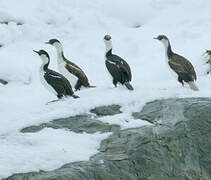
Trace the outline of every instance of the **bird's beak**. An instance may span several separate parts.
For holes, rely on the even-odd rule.
[[[39,54],[39,52],[34,50],[33,51],[38,54]]]
[[[202,54],[202,56],[207,55],[211,55],[211,50],[206,50],[205,53]]]
[[[50,42],[45,42],[45,44],[50,44]]]
[[[157,39],[159,38],[155,37],[152,39],[156,39],[159,40]]]
[[[200,56],[205,56],[203,55],[207,54],[207,51],[206,51]]]

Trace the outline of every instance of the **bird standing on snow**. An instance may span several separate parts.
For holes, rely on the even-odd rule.
[[[36,51],[34,50],[41,58],[42,60],[42,64],[40,68],[40,74],[41,82],[45,88],[49,90],[51,93],[55,94],[58,98],[58,100],[66,96],[71,96],[74,98],[79,98],[79,96],[75,95],[69,82],[64,76],[48,68],[50,61],[50,60],[49,56],[47,52],[43,50]]]
[[[168,59],[168,64],[173,71],[178,75],[178,80],[183,86],[185,81],[187,83],[188,83],[191,89],[195,91],[197,91],[199,90],[195,84],[194,82],[197,78],[196,73],[193,66],[190,61],[189,61],[185,58],[177,54],[172,51],[170,43],[168,39],[165,35],[159,35],[158,37],[154,38],[162,42],[164,45],[166,53],[167,61]]]
[[[81,89],[82,86],[89,88],[95,87],[96,86],[91,86],[86,75],[82,70],[82,69],[72,62],[66,59],[64,56],[62,44],[56,39],[52,39],[45,43],[48,44],[52,45],[56,48],[57,52],[58,67],[61,74],[62,74],[69,80],[71,84],[75,89],[76,91]]]
[[[132,76],[130,68],[127,62],[120,57],[116,55],[112,54],[112,44],[111,37],[110,35],[106,35],[105,37],[104,35],[104,40],[106,48],[106,52],[105,56],[106,60],[105,63],[107,68],[109,72],[113,78],[113,83],[116,88],[118,82],[126,86],[129,90],[133,90],[133,88],[130,82],[132,78]]]

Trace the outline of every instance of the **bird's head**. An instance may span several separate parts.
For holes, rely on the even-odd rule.
[[[47,42],[46,43],[46,44],[50,44],[51,45],[56,46],[56,44],[61,44],[59,40],[55,39],[51,39]]]
[[[109,35],[105,35],[104,38],[104,40],[106,48],[106,52],[110,51],[112,49],[112,45],[111,36]]]
[[[104,37],[104,41],[110,41],[111,40],[111,36],[109,35],[105,35]]]
[[[207,55],[211,56],[211,50],[206,50],[205,53],[202,54],[202,56],[206,54]]]
[[[168,36],[163,35],[159,35],[159,36],[152,38],[158,40],[162,42],[165,48],[168,48],[170,45],[170,43],[167,37]]]
[[[167,36],[163,35],[159,35],[159,36],[152,38],[155,39],[156,39],[163,42],[168,41],[168,40]]]
[[[42,50],[37,51],[33,50],[34,52],[38,54],[41,58],[42,59],[44,60],[42,61],[49,61],[50,59],[50,58],[47,52],[46,51],[41,49]]]

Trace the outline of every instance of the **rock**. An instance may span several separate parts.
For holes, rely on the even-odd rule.
[[[6,24],[7,25],[11,22],[17,23],[15,24],[18,25],[18,26],[21,25],[25,24],[22,22],[17,22],[14,20],[10,20],[12,21],[0,21],[0,24]]]
[[[46,127],[48,128],[61,129],[63,128],[68,129],[77,133],[81,133],[84,132],[89,133],[102,132],[111,132],[116,131],[120,129],[119,125],[104,123],[98,120],[97,119],[96,117],[86,114],[82,115],[80,115],[71,117],[58,119],[51,121],[48,123],[44,123],[40,125],[27,127],[22,129],[21,132],[25,133],[29,132],[33,132],[34,133],[39,131]]]
[[[8,84],[8,82],[2,79],[0,79],[0,83],[4,85]]]
[[[142,127],[116,131],[108,138],[101,142],[100,152],[91,157],[89,161],[77,162],[67,164],[56,170],[47,172],[42,171],[35,173],[16,174],[4,180],[92,180],[211,180],[211,98],[187,98],[185,99],[173,99],[159,100],[147,103],[141,111],[133,114],[134,117],[141,118],[153,123],[151,126]]]
[[[134,28],[139,28],[143,26],[139,24],[138,24],[137,24],[132,27]]]
[[[103,116],[114,115],[122,113],[120,110],[121,106],[117,105],[111,105],[107,106],[103,106],[97,107],[93,109],[90,110],[90,112],[96,114],[98,116]]]
[[[8,25],[9,22],[7,21],[0,21],[0,24],[4,24]]]

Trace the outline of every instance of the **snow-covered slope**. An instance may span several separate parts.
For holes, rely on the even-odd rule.
[[[63,164],[68,162],[88,159],[91,154],[96,153],[100,141],[108,134],[97,134],[93,135],[81,134],[59,130],[46,129],[36,134],[23,134],[18,131],[24,127],[49,121],[59,117],[65,117],[86,112],[96,106],[116,103],[122,105],[123,114],[111,118],[103,117],[101,121],[118,123],[124,128],[145,125],[144,121],[137,122],[131,118],[131,112],[138,110],[148,101],[159,98],[178,97],[211,97],[210,77],[205,74],[207,68],[201,56],[205,49],[211,49],[211,10],[211,0],[199,1],[191,0],[187,1],[179,0],[124,0],[100,0],[47,0],[43,1],[39,0],[30,1],[26,0],[0,0],[0,22],[9,21],[9,24],[0,24],[0,44],[4,45],[0,50],[0,77],[9,81],[7,86],[0,85],[0,178],[9,176],[13,173],[41,170],[47,170],[57,168]],[[41,84],[39,78],[39,68],[41,64],[41,59],[32,50],[44,49],[48,51],[51,58],[50,68],[57,70],[56,51],[53,47],[43,44],[51,38],[57,38],[63,43],[65,55],[83,69],[89,78],[92,85],[96,85],[96,88],[75,92],[82,98],[78,99],[70,98],[60,102],[44,105],[49,101],[55,99]],[[194,66],[198,76],[197,85],[201,91],[195,93],[186,86],[183,88],[171,75],[165,63],[164,48],[158,41],[152,39],[159,34],[164,34],[169,37],[173,50],[189,59]],[[131,67],[133,76],[132,84],[135,89],[132,93],[123,87],[114,88],[105,67],[104,60],[104,53],[105,49],[103,40],[104,34],[110,34],[113,40],[114,52],[127,60]],[[58,142],[50,142],[53,137]],[[66,149],[69,153],[64,153],[62,149]],[[78,145],[80,139],[81,152]]]

